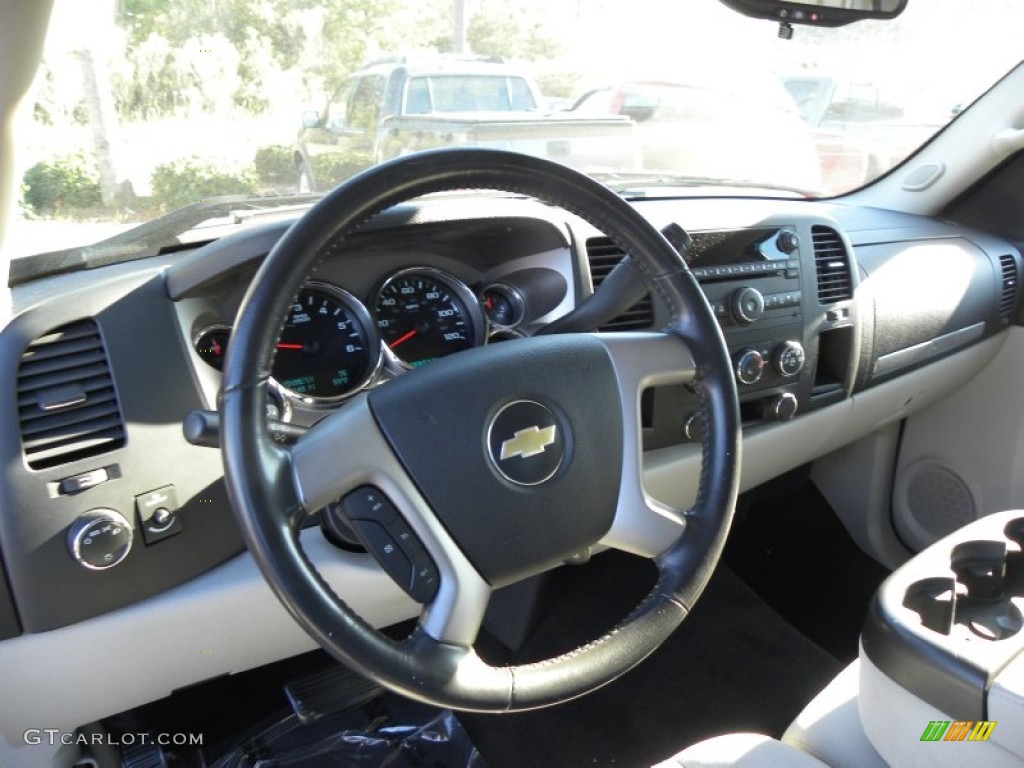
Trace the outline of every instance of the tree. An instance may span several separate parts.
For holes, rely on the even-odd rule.
[[[558,41],[549,35],[542,23],[528,20],[522,13],[514,16],[477,13],[472,16],[467,31],[467,37],[471,50],[476,54],[488,56],[501,56],[506,58],[533,61],[544,59],[552,59],[561,53],[562,47]]]
[[[430,3],[415,3],[411,0],[175,0],[119,0],[118,22],[127,32],[130,59],[145,62],[123,76],[119,91],[119,108],[128,116],[164,115],[201,106],[206,90],[221,86],[225,77],[235,80],[232,100],[234,106],[256,115],[270,107],[263,84],[270,70],[300,72],[310,95],[334,92],[344,77],[372,56],[399,50],[431,24],[425,12]],[[197,76],[204,69],[195,53],[207,52],[233,62],[234,72],[218,72],[219,84],[207,86],[211,79]],[[213,40],[219,48],[209,51],[203,47]],[[408,26],[395,24],[395,18],[409,19]],[[395,13],[402,2],[408,6],[406,13]],[[138,57],[148,49],[152,55]]]

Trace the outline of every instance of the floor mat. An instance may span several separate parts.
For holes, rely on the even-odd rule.
[[[692,614],[660,649],[636,669],[601,690],[555,708],[511,715],[458,715],[490,768],[597,766],[648,766],[692,743],[719,733],[748,730],[779,736],[805,704],[841,670],[840,662],[811,642],[773,611],[729,569],[721,565]],[[614,551],[599,556],[585,568],[561,568],[553,577],[555,604],[563,609],[552,613],[522,654],[526,659],[551,654],[578,640],[591,639],[623,617],[652,583],[651,564]]]

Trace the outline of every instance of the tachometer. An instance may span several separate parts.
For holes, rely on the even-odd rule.
[[[289,309],[285,324],[278,341],[272,376],[290,394],[311,404],[330,404],[351,395],[365,385],[373,375],[380,361],[380,344],[367,311],[357,299],[347,292],[324,283],[308,283],[300,292]]]
[[[384,282],[375,295],[374,308],[378,330],[384,342],[398,360],[411,367],[416,367],[429,361],[482,343],[484,324],[477,299],[464,283],[442,271],[425,268],[412,268],[395,273]]]

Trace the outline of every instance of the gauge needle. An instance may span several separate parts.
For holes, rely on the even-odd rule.
[[[416,335],[416,330],[411,330],[404,334],[389,345],[389,348],[393,349]]]
[[[288,343],[277,343],[276,346],[277,349],[292,350],[296,350],[300,351],[304,349],[304,344]]]

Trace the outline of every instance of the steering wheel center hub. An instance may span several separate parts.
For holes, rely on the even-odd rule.
[[[370,393],[369,403],[380,430],[438,518],[485,580],[493,586],[504,585],[552,567],[598,541],[610,528],[615,512],[624,453],[619,389],[610,358],[601,342],[584,334],[533,338],[529,344],[502,344],[470,350],[435,362]]]
[[[566,424],[547,406],[532,400],[516,400],[502,407],[489,423],[487,430],[487,449],[492,465],[500,475],[510,482],[522,486],[538,486],[552,479],[563,464],[569,432]]]

